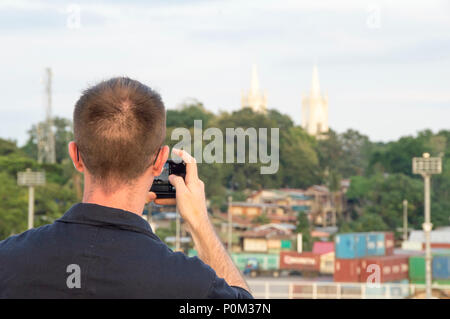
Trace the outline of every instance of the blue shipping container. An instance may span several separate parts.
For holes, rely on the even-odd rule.
[[[335,250],[336,258],[340,258],[347,259],[357,258],[366,256],[366,233],[349,233],[347,234],[340,234],[336,235],[335,242]]]
[[[369,233],[368,235],[367,233],[367,247],[366,245],[367,251],[367,255],[370,256],[374,256],[376,255],[377,247],[377,234],[373,233]]]
[[[384,256],[385,254],[385,234],[380,232],[381,233],[375,232],[369,232],[371,233],[367,233],[367,248],[366,252],[368,256]]]
[[[432,266],[432,271],[433,279],[450,279],[450,254],[449,256],[441,255],[435,255],[434,257],[433,255]]]
[[[357,257],[362,257],[367,256],[367,234],[365,233],[355,233],[356,238],[356,245]]]

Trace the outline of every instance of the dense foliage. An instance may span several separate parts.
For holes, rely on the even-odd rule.
[[[389,143],[372,143],[368,137],[352,130],[339,134],[331,130],[324,139],[317,139],[307,134],[288,117],[274,110],[270,110],[267,115],[255,113],[248,109],[216,114],[209,112],[199,103],[192,103],[167,112],[167,144],[172,146],[179,141],[171,139],[172,130],[179,127],[187,128],[193,137],[194,120],[202,120],[203,131],[210,127],[219,128],[223,133],[228,128],[279,128],[279,152],[280,156],[279,171],[273,175],[260,175],[261,163],[248,163],[248,148],[245,163],[234,164],[204,163],[199,164],[199,173],[205,184],[210,207],[214,210],[226,210],[226,197],[232,195],[233,200],[244,200],[249,191],[265,188],[304,188],[316,184],[325,184],[334,192],[339,190],[341,179],[351,179],[351,184],[346,195],[347,204],[339,219],[340,231],[394,230],[402,225],[402,200],[407,199],[409,203],[409,224],[415,228],[420,228],[423,221],[423,182],[421,177],[411,174],[411,158],[424,152],[443,157],[443,174],[432,177],[432,221],[435,227],[450,224],[450,131],[433,132],[424,131],[415,136],[408,136]],[[30,168],[46,171],[47,185],[36,188],[36,227],[48,223],[59,217],[73,204],[81,199],[82,177],[75,171],[67,154],[67,142],[73,138],[71,120],[56,118],[54,124],[57,164],[37,164],[36,124],[30,129],[28,142],[22,147],[18,147],[14,141],[0,140],[0,239],[25,230],[28,198],[26,188],[17,186],[17,172]],[[305,234],[305,245],[311,244]],[[299,231],[306,234],[305,229],[300,226]],[[211,141],[205,140],[203,147]],[[303,221],[306,216],[298,216]]]

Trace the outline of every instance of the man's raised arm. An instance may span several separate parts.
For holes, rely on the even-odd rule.
[[[207,211],[204,187],[204,183],[198,178],[196,159],[185,151],[173,149],[173,153],[181,157],[186,164],[186,176],[184,181],[182,177],[174,175],[169,176],[169,181],[176,189],[176,200],[179,212],[188,225],[200,258],[204,262],[214,269],[217,275],[222,278],[231,286],[236,286],[249,291],[249,288],[241,274],[234,264],[217,235],[209,219]]]

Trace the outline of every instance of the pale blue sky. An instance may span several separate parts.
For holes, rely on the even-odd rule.
[[[301,96],[309,90],[313,63],[318,62],[321,89],[328,92],[330,127],[340,132],[350,128],[356,129],[377,141],[387,141],[425,129],[450,129],[450,1],[332,1],[108,1],[78,1],[0,0],[0,66],[1,72],[0,137],[17,139],[23,145],[30,125],[44,118],[42,75],[46,66],[52,67],[54,75],[54,114],[71,118],[74,103],[83,89],[101,79],[117,75],[126,75],[137,79],[159,90],[168,108],[174,108],[187,98],[196,98],[212,111],[240,109],[240,90],[249,88],[251,64],[257,62],[261,87],[267,90],[269,107],[290,115],[296,123],[300,123]],[[76,8],[80,9],[81,28],[69,28],[67,24],[71,17]]]

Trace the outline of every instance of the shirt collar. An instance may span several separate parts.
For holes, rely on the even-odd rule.
[[[121,229],[139,232],[147,234],[153,237],[154,235],[148,222],[141,217],[134,213],[120,209],[95,204],[87,203],[77,203],[70,208],[62,217],[56,220],[58,222],[85,224],[108,227],[115,227]]]

